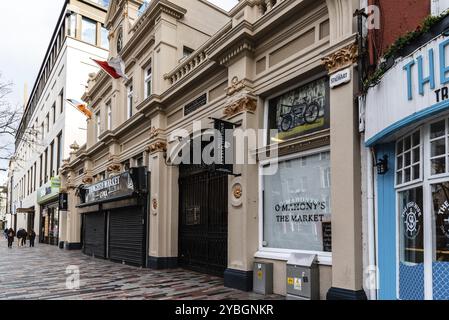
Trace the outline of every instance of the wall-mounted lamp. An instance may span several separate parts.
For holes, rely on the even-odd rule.
[[[389,171],[388,164],[388,155],[384,155],[382,159],[379,159],[377,163],[376,162],[377,171],[378,175],[384,175]]]

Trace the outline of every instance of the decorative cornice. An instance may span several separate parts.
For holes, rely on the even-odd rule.
[[[224,113],[225,117],[231,117],[243,112],[252,112],[256,111],[257,107],[257,100],[253,98],[246,96],[236,101],[229,106],[225,108]]]
[[[166,152],[167,150],[167,143],[165,142],[161,142],[161,141],[152,144],[148,146],[147,151],[152,154],[155,153],[162,152]]]
[[[218,61],[221,65],[227,65],[230,61],[238,56],[243,53],[248,53],[252,54],[255,50],[254,46],[249,40],[245,39],[243,41],[234,46],[233,46],[228,50],[227,50],[225,54],[221,55]]]
[[[353,43],[337,51],[322,59],[323,63],[328,71],[329,73],[333,73],[345,68],[357,62],[358,56],[358,47],[356,43]]]

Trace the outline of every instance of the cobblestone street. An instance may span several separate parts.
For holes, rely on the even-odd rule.
[[[0,300],[244,300],[281,299],[277,296],[263,296],[252,293],[246,293],[231,289],[224,288],[222,279],[180,269],[164,271],[157,271],[126,266],[85,256],[79,251],[65,251],[52,246],[40,245],[35,248],[17,248],[17,240],[10,250],[3,238],[0,242]],[[80,290],[68,290],[66,286],[67,276],[66,271],[69,266],[79,267],[80,273]]]

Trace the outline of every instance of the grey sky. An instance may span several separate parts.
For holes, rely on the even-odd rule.
[[[2,38],[0,54],[0,72],[2,75],[2,81],[10,81],[14,84],[12,93],[9,97],[10,103],[14,105],[22,105],[24,94],[24,84],[28,83],[28,91],[31,91],[36,77],[40,67],[60,12],[63,6],[64,0],[21,0],[20,5],[15,1],[0,1],[0,12],[2,12],[2,19],[0,19],[0,40]],[[208,0],[226,10],[229,10],[238,3],[238,0]],[[0,172],[0,184],[4,183],[5,173]],[[5,141],[0,141],[2,145],[11,142]],[[5,163],[0,163],[0,167],[5,167]],[[2,136],[0,139],[6,140]]]

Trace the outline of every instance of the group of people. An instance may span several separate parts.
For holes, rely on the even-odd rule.
[[[29,239],[29,243],[30,247],[34,247],[35,240],[36,236],[36,234],[32,228],[28,233],[24,228],[18,230],[17,233],[11,228],[9,229],[5,229],[4,234],[4,235],[8,242],[8,248],[12,248],[12,247],[15,237],[17,237],[18,241],[18,246],[26,246],[27,237]]]

